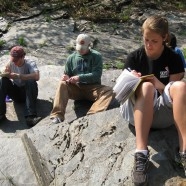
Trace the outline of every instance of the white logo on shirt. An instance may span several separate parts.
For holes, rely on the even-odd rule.
[[[165,67],[165,71],[160,71],[160,78],[165,78],[169,77],[169,71],[168,67]]]

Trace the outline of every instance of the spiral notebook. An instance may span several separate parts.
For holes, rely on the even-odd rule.
[[[124,102],[133,95],[139,85],[142,81],[146,81],[149,78],[155,76],[152,74],[139,77],[134,76],[132,73],[125,69],[124,70],[118,78],[117,78],[115,86],[113,88],[114,93],[116,94],[115,98],[120,102]]]

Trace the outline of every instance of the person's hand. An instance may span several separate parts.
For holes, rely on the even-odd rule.
[[[65,74],[64,74],[61,79],[63,81],[68,81],[69,80],[69,76]]]
[[[134,70],[129,71],[135,76],[137,77],[141,77],[141,73]]]
[[[75,84],[79,82],[79,76],[73,76],[71,77],[66,81],[73,84]]]
[[[9,67],[6,66],[3,70],[2,72],[5,73],[10,73],[10,71]]]
[[[9,79],[10,69],[8,67],[7,65],[6,68],[5,66],[1,73],[4,74],[6,74],[6,78],[7,76]]]
[[[152,77],[154,78],[147,80],[150,82],[154,85],[155,89],[157,89],[160,93],[160,95],[163,91],[165,87],[165,85],[161,82],[154,76]]]
[[[14,73],[10,73],[9,76],[10,79],[20,79],[20,74]]]

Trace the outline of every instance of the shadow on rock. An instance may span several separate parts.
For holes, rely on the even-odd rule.
[[[75,100],[74,103],[74,110],[77,117],[78,118],[85,116],[92,105],[93,103],[92,101],[84,100]]]
[[[0,128],[3,132],[8,133],[14,133],[18,130],[20,130],[29,129],[29,128],[24,121],[16,121],[8,120],[8,119],[4,121],[0,124]]]
[[[37,110],[38,116],[42,117],[43,118],[47,117],[48,116],[49,116],[53,106],[53,103],[47,100],[38,99],[37,104]]]
[[[12,112],[10,112],[7,116],[7,120],[3,121],[0,125],[0,128],[3,132],[8,133],[14,133],[18,130],[22,130],[31,128],[26,124],[26,121],[24,115],[24,103],[17,103],[13,102],[12,107],[11,105]],[[47,117],[50,113],[52,108],[52,104],[50,101],[38,99],[37,102],[37,115],[43,118]],[[15,111],[14,113],[13,108],[13,106]]]
[[[89,110],[93,103],[92,101],[84,100],[75,100],[74,103],[74,110],[77,117],[78,118],[85,116]],[[108,110],[119,107],[119,104],[117,100],[115,98],[110,104],[107,110]]]
[[[47,117],[50,113],[52,109],[52,104],[53,106],[52,102],[51,102],[47,100],[38,99],[37,102],[36,111],[37,109],[37,115],[43,118]],[[14,103],[15,113],[16,111],[17,116],[19,121],[25,120],[24,115],[24,104],[16,103]]]

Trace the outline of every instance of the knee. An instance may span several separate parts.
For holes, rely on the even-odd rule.
[[[177,81],[173,83],[170,88],[170,93],[172,96],[177,95],[183,94],[186,95],[186,83],[182,81]]]
[[[66,81],[60,81],[58,85],[58,89],[62,89],[61,88],[63,89],[67,87],[67,85]]]
[[[63,91],[63,93],[66,89],[67,90],[68,83],[67,85],[66,81],[60,81],[57,87],[57,92],[60,91],[60,92]]]
[[[142,82],[144,83],[140,83],[142,84],[137,88],[136,93],[138,96],[141,95],[145,96],[146,95],[153,96],[154,94],[154,85],[150,82]]]
[[[67,85],[66,81],[60,81],[59,86],[66,86]]]
[[[115,95],[115,93],[114,93],[112,88],[108,86],[100,85],[100,89],[98,91],[99,97],[104,96],[110,97],[110,96],[114,97]]]
[[[28,86],[33,86],[37,85],[37,82],[34,80],[27,80],[26,82],[25,80],[25,85]]]
[[[38,89],[38,86],[36,81],[34,80],[28,80],[26,81],[25,82],[25,88],[31,90],[29,89],[35,90],[33,89]]]
[[[0,79],[0,86],[1,90],[7,90],[9,86],[10,87],[12,85],[12,81],[8,78],[7,77],[3,77],[1,78]]]
[[[11,82],[11,80],[10,79],[6,77],[3,77],[0,79],[0,83],[3,85],[5,85]]]

